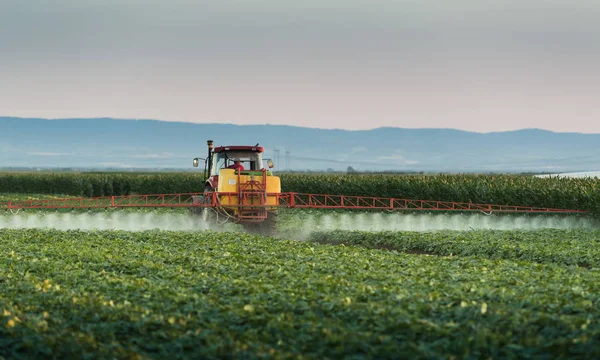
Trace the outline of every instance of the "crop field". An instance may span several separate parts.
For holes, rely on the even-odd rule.
[[[504,231],[494,230],[426,232],[372,232],[339,230],[327,232],[313,232],[309,237],[310,241],[325,244],[336,244],[353,245],[376,249],[380,248],[400,251],[430,254],[446,256],[472,256],[493,259],[522,260],[544,263],[552,263],[600,269],[600,228],[594,229],[559,229],[521,230]]]
[[[332,359],[336,358],[487,359],[521,358],[542,359],[569,358],[591,359],[600,357],[600,225],[596,210],[600,203],[599,180],[475,175],[390,176],[386,175],[330,175],[325,185],[323,175],[286,175],[284,191],[384,196],[588,209],[592,216],[510,215],[352,212],[332,210],[280,210],[277,237],[256,236],[244,233],[239,225],[208,227],[184,209],[40,211],[31,210],[0,214],[0,359],[75,358],[159,359],[168,358],[217,358]],[[0,201],[120,194],[126,192],[151,193],[195,192],[202,179],[192,173],[170,184],[169,174],[0,174]]]
[[[496,204],[575,209],[587,210],[600,213],[600,178],[574,178],[552,177],[542,178],[531,176],[509,175],[312,175],[281,174],[282,191],[287,192],[370,196]],[[65,173],[0,173],[0,193],[23,193],[64,194],[87,197],[138,194],[164,194],[202,192],[204,176],[200,173],[115,174],[111,173],[91,174]]]
[[[38,194],[32,193],[34,194],[28,193],[0,193],[0,202],[16,201],[27,200],[33,200],[54,199],[67,198],[72,197],[71,195],[59,194]]]
[[[548,258],[542,263],[512,259],[489,259],[484,256],[426,256],[354,246],[335,246],[258,237],[242,233],[184,232],[57,231],[58,230],[0,230],[0,265],[3,269],[0,278],[0,356],[7,358],[57,357],[148,358],[338,358],[346,356],[377,358],[594,358],[598,353],[600,306],[598,299],[600,273],[597,268],[572,267]],[[537,238],[542,245],[548,236],[562,237],[562,233],[545,232]],[[562,250],[556,247],[548,252],[560,254]]]

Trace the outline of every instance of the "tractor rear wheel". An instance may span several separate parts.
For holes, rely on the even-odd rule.
[[[203,222],[210,226],[216,223],[216,214],[214,209],[210,207],[204,207],[191,207],[191,213],[195,216],[199,216]],[[210,205],[212,203],[212,199],[210,195],[204,196],[204,194],[197,197],[197,201],[202,204]],[[215,191],[213,188],[207,185],[204,190],[204,193]]]

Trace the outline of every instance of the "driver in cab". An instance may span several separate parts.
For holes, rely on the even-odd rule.
[[[240,160],[239,159],[235,159],[233,164],[225,168],[229,169],[233,169],[243,171],[245,170],[243,165],[242,165]]]

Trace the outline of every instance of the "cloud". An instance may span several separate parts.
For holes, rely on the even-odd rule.
[[[367,148],[363,146],[358,146],[360,147],[353,147],[351,150],[351,152],[352,154],[364,152],[368,152],[368,148]]]
[[[27,155],[36,156],[71,156],[74,154],[70,153],[65,153],[47,152],[29,152],[25,154]]]
[[[402,155],[396,154],[391,154],[393,155],[388,155],[380,156],[376,159],[380,160],[404,160],[404,158]]]
[[[390,160],[395,163],[399,163],[409,165],[414,165],[420,163],[420,161],[412,160],[405,159],[405,157],[399,154],[393,154],[391,155],[386,155],[377,157],[377,160],[383,160],[390,161]]]
[[[174,154],[170,153],[159,153],[157,154],[152,154],[134,155],[130,156],[131,158],[146,159],[164,159],[173,158],[175,157]]]
[[[132,168],[136,166],[120,162],[100,162],[99,165],[104,167],[123,168]]]

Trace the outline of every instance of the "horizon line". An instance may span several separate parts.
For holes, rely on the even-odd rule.
[[[79,120],[102,120],[125,121],[134,121],[155,122],[179,124],[208,125],[229,125],[242,127],[255,126],[264,126],[285,127],[333,131],[360,132],[364,132],[387,129],[412,130],[447,130],[455,131],[479,134],[493,134],[526,131],[540,131],[558,134],[598,135],[600,135],[600,133],[568,132],[563,132],[540,128],[521,128],[498,131],[494,131],[484,132],[457,128],[423,127],[418,128],[406,127],[392,127],[388,126],[365,129],[351,129],[337,128],[315,127],[296,125],[263,123],[247,124],[242,124],[230,122],[200,122],[176,120],[153,119],[131,118],[122,118],[101,116],[97,117],[78,117],[56,118],[25,117],[13,116],[0,116],[0,119],[35,120],[50,121]]]

